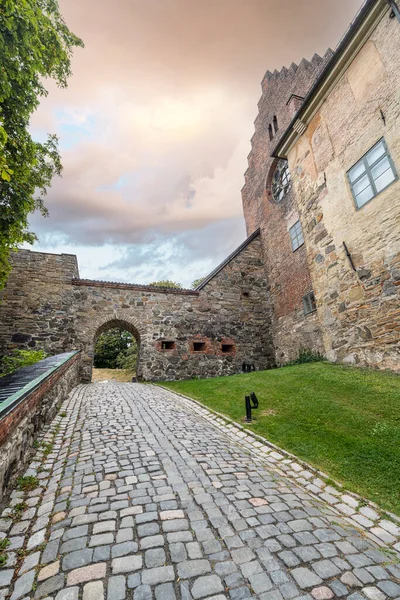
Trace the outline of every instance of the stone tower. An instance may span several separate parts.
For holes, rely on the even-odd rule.
[[[315,81],[332,55],[329,49],[323,57],[315,54],[310,61],[303,59],[299,65],[293,64],[289,67],[273,73],[267,71],[262,82],[262,95],[258,103],[258,113],[255,123],[255,132],[251,140],[252,149],[248,157],[248,168],[245,174],[245,184],[242,190],[243,207],[248,235],[260,227],[266,276],[269,282],[273,307],[273,336],[276,352],[276,360],[279,365],[295,357],[301,347],[323,352],[322,336],[316,313],[312,312],[305,314],[303,298],[312,292],[312,287],[304,244],[293,250],[290,230],[298,223],[299,218],[290,182],[290,173],[285,171],[285,162],[272,157],[274,148]],[[282,198],[274,198],[274,179],[280,176],[287,179]]]

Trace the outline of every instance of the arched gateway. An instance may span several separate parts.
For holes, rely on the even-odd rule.
[[[271,367],[274,359],[271,337],[271,309],[268,290],[261,259],[259,236],[257,231],[194,290],[168,289],[122,283],[104,282],[80,279],[76,257],[72,255],[56,255],[21,250],[12,257],[12,273],[1,295],[0,312],[0,355],[16,347],[41,348],[50,354],[76,349],[82,350],[81,369],[81,380],[88,383],[91,379],[95,340],[101,331],[111,327],[121,327],[133,334],[140,345],[140,360],[139,375],[144,380],[164,380],[225,375],[241,372],[244,365],[254,365],[255,370]]]
[[[144,333],[139,323],[136,323],[136,319],[133,317],[124,313],[120,314],[114,313],[101,318],[96,322],[94,322],[94,326],[97,326],[90,346],[87,350],[87,354],[82,359],[82,373],[85,369],[85,374],[83,377],[91,380],[93,363],[95,351],[95,345],[100,334],[111,329],[119,329],[127,331],[135,338],[138,350],[138,354],[136,366],[136,376],[140,381],[142,377],[140,366],[140,353],[141,337],[140,330],[144,336]],[[99,320],[101,323],[99,326]]]

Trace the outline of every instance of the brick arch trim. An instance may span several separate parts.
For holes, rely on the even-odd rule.
[[[272,163],[267,174],[266,180],[265,183],[265,187],[267,199],[271,201],[272,199],[272,181],[274,173],[280,159],[279,158],[275,158]]]
[[[94,340],[101,332],[113,327],[113,326],[118,327],[119,326],[124,328],[131,333],[132,333],[138,342],[145,337],[146,333],[145,327],[143,325],[139,320],[127,311],[110,311],[100,315],[92,321],[89,334],[91,339]]]

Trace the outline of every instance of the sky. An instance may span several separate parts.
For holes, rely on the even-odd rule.
[[[112,0],[59,0],[60,8],[70,29],[84,40],[85,48],[75,50],[72,65],[73,74],[66,89],[59,89],[51,81],[45,82],[49,93],[31,120],[33,138],[43,141],[48,133],[57,133],[64,168],[62,177],[54,179],[45,201],[50,214],[46,219],[35,213],[29,223],[40,240],[30,249],[46,252],[78,254],[80,277],[142,284],[168,278],[189,288],[194,280],[206,275],[246,238],[240,196],[261,89],[260,83],[266,70],[278,69],[336,46],[361,4],[361,0]]]

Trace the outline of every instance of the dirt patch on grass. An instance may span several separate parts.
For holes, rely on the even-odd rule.
[[[92,377],[92,382],[94,383],[109,380],[113,380],[121,382],[131,382],[134,375],[131,371],[123,369],[99,369],[93,368]]]
[[[269,409],[261,411],[260,416],[276,416],[278,412],[273,409]]]

